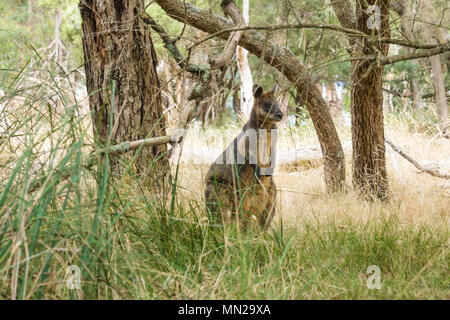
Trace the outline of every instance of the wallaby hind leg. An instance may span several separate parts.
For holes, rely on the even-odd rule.
[[[234,210],[235,212],[234,195],[232,188],[224,184],[212,182],[208,184],[205,192],[205,196],[207,209],[214,219],[220,219],[225,221],[233,219],[232,218]]]

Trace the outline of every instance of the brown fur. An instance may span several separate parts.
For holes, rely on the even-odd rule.
[[[207,209],[214,215],[219,215],[226,220],[236,217],[238,221],[242,221],[245,225],[249,221],[257,222],[263,228],[268,226],[275,213],[276,195],[276,187],[272,175],[261,175],[262,169],[275,165],[271,162],[265,164],[260,157],[260,149],[265,147],[266,158],[275,161],[275,155],[271,153],[272,149],[271,140],[271,129],[276,129],[276,123],[281,120],[282,114],[276,102],[274,94],[275,88],[263,93],[261,86],[254,86],[255,101],[249,120],[245,125],[240,135],[234,139],[222,154],[221,159],[225,158],[227,150],[233,149],[235,153],[235,162],[237,151],[245,157],[245,164],[237,164],[223,160],[223,164],[215,162],[207,173],[205,195]],[[249,139],[244,133],[250,129],[256,130],[257,136],[267,133],[266,145],[257,145],[257,164],[250,164]],[[260,131],[264,128],[268,131]]]

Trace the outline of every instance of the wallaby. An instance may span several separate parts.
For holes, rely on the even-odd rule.
[[[265,93],[260,85],[255,85],[253,89],[254,95],[254,105],[251,112],[249,121],[245,124],[242,131],[212,165],[207,174],[205,195],[206,205],[212,215],[221,215],[222,219],[229,219],[234,217],[246,224],[250,221],[256,222],[263,228],[268,226],[275,213],[276,197],[276,187],[272,176],[275,165],[275,156],[277,133],[277,123],[283,118],[283,114],[278,105],[275,98],[276,86]]]

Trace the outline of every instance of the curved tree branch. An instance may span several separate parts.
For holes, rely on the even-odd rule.
[[[279,25],[257,26],[228,27],[215,32],[196,42],[187,48],[188,50],[213,38],[217,37],[226,38],[222,35],[237,31],[257,30],[259,31],[263,30],[268,31],[295,29],[324,29],[339,32],[344,34],[351,38],[356,38],[367,39],[369,43],[382,43],[395,44],[401,46],[417,49],[432,49],[442,46],[439,44],[425,44],[414,41],[405,40],[388,37],[381,37],[369,34],[366,34],[357,30],[329,24],[305,23],[299,24],[285,24]],[[221,16],[213,15],[219,17]]]

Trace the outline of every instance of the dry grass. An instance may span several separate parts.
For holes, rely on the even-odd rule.
[[[387,161],[390,190],[390,200],[385,203],[379,202],[368,202],[360,199],[349,186],[347,192],[331,196],[324,193],[323,172],[321,166],[304,170],[297,170],[298,167],[277,167],[274,176],[278,191],[278,215],[275,220],[280,221],[281,217],[284,224],[301,226],[304,219],[335,220],[350,219],[356,222],[361,222],[374,218],[374,213],[382,211],[397,215],[402,222],[415,225],[423,223],[439,225],[443,224],[447,225],[450,212],[450,182],[421,172],[387,146]],[[180,191],[184,202],[194,201],[203,202],[204,178],[210,163],[237,134],[240,127],[234,126],[226,130],[211,130],[203,131],[199,128],[192,129],[187,136],[183,149],[179,177]],[[386,135],[412,154],[420,163],[437,163],[443,172],[450,172],[450,140],[443,138],[433,139],[425,134],[411,133],[406,123],[397,120],[395,127],[386,127]],[[313,132],[307,128],[301,133],[295,129],[284,128],[279,143],[279,149],[292,148],[293,141],[296,148],[317,144],[317,140]],[[347,184],[351,185],[351,153],[346,155],[347,169]],[[340,126],[340,135],[342,139],[350,139],[348,128]]]

